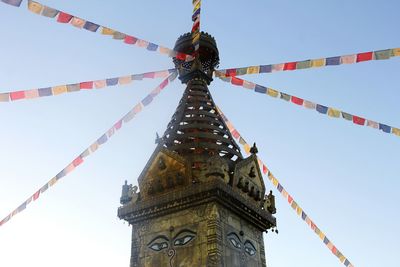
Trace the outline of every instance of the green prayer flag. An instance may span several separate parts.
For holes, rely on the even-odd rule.
[[[353,120],[353,116],[350,114],[342,111],[341,114],[342,112],[342,117],[347,120],[352,121]]]
[[[390,58],[391,56],[391,49],[387,49],[387,50],[374,51],[376,61],[377,60],[385,60]]]
[[[78,84],[71,84],[67,85],[67,91],[70,92],[75,92],[80,90],[80,85]]]
[[[46,17],[52,18],[56,17],[56,16],[59,12],[58,10],[45,6],[44,7],[42,11],[42,15]]]
[[[281,99],[285,100],[286,101],[290,101],[291,96],[287,94],[281,92]]]
[[[246,75],[247,73],[247,68],[240,68],[236,69],[236,73],[237,77],[239,75]]]
[[[309,60],[304,60],[306,61],[301,61],[296,63],[296,69],[303,69],[310,68],[311,66],[311,61]]]

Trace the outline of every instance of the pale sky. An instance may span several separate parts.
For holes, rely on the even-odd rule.
[[[400,138],[366,127],[360,127],[341,119],[336,119],[216,80],[209,86],[215,101],[249,143],[257,142],[259,155],[287,190],[317,225],[356,267],[395,266],[398,261],[398,244],[400,217],[397,213]],[[185,88],[176,80],[134,119],[72,173],[61,180],[26,209],[0,228],[0,266],[14,267],[25,266],[58,267],[83,266],[129,266],[130,248],[130,227],[117,218],[121,186],[125,179],[134,184],[154,149],[155,132],[163,133]],[[335,56],[400,47],[400,38],[398,32],[400,2],[395,0],[277,1],[217,1],[203,0],[200,27],[216,38],[220,52],[221,68],[277,63]],[[153,89],[162,80],[146,80],[129,85],[9,103],[0,103],[0,220],[60,171]],[[93,33],[57,23],[53,20],[32,14],[25,7],[26,0],[19,9],[0,3],[0,51],[0,92],[38,88],[165,69],[174,66],[170,58]],[[399,75],[400,59],[394,59],[349,65],[247,76],[243,78],[325,105],[400,128]],[[42,3],[123,32],[172,48],[179,35],[191,30],[191,0],[183,1],[79,1],[43,0]],[[265,236],[267,265],[271,267],[284,266],[331,267],[342,266],[338,260],[290,207],[275,189],[279,235],[270,232]],[[273,186],[266,180],[267,190]]]

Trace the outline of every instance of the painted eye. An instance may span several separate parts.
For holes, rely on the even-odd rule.
[[[164,236],[159,236],[155,238],[148,244],[148,246],[149,248],[154,251],[158,251],[157,252],[165,249],[168,248],[168,239]]]
[[[235,248],[241,249],[241,245],[242,246],[239,238],[235,233],[231,233],[228,235],[228,239]]]
[[[245,251],[248,255],[253,256],[256,254],[256,250],[254,246],[250,241],[246,241],[244,245],[245,247]]]
[[[195,236],[193,235],[187,235],[185,236],[184,236],[180,238],[175,239],[174,244],[176,246],[183,246],[185,245],[195,238]]]

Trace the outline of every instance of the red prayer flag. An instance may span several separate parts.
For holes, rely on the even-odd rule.
[[[291,96],[291,101],[295,104],[299,105],[303,105],[304,100],[300,98],[293,96]]]
[[[40,190],[39,190],[33,195],[33,199],[34,201],[38,199],[40,194]]]
[[[122,126],[122,120],[121,120],[117,122],[114,126],[116,130],[119,130]]]
[[[373,52],[364,52],[366,53],[361,53],[357,54],[357,58],[356,62],[360,62],[372,60],[373,58]]]
[[[10,95],[10,99],[13,101],[21,99],[24,99],[25,97],[25,91],[17,91],[15,92],[11,92]]]
[[[60,11],[57,19],[57,22],[62,23],[69,23],[73,16],[67,13]]]
[[[186,54],[179,52],[176,54],[176,58],[179,60],[185,61],[186,59]]]
[[[267,174],[268,170],[265,164],[264,163],[262,167],[263,169],[263,173],[266,174]]]
[[[295,70],[296,68],[296,66],[297,62],[288,62],[290,63],[285,63],[284,66],[284,70]]]
[[[128,35],[124,38],[124,42],[128,44],[135,44],[137,42],[137,38],[136,38],[132,36],[128,36]]]
[[[237,139],[241,136],[240,135],[239,133],[236,129],[232,131],[232,136],[236,139]]]
[[[291,204],[293,200],[293,199],[289,194],[288,196],[288,200],[289,204]]]
[[[93,81],[87,81],[89,82],[84,82],[80,83],[80,89],[93,89]]]
[[[232,77],[231,82],[233,84],[238,86],[242,86],[244,82],[243,80],[236,77]]]
[[[227,69],[226,72],[226,76],[236,76],[236,69]]]
[[[155,72],[147,72],[149,73],[144,73],[143,76],[145,78],[152,78],[150,79],[155,78]]]
[[[161,83],[159,87],[162,89],[163,89],[167,86],[169,82],[167,78],[166,80],[165,80]]]
[[[197,22],[193,25],[192,29],[192,33],[199,29],[200,22]]]
[[[335,255],[337,255],[337,248],[334,246],[333,246],[331,251],[333,251],[331,252]]]
[[[357,116],[353,115],[353,123],[360,125],[364,125],[365,123],[365,119]]]
[[[75,167],[79,166],[83,161],[83,159],[79,156],[72,162]]]

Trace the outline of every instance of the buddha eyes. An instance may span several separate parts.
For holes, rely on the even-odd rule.
[[[244,245],[242,245],[242,242],[241,243],[239,236],[234,233],[230,233],[227,237],[231,244],[236,248],[242,250],[242,246],[244,247],[244,252],[250,256],[254,256],[256,254],[256,250],[253,244],[248,240],[245,241]]]
[[[163,236],[159,236],[155,238],[148,244],[148,247],[154,251],[158,251],[157,252],[165,249],[169,247],[168,242],[169,241],[167,237]]]
[[[174,245],[177,246],[181,246],[185,245],[195,238],[195,236],[193,235],[186,235],[180,238],[176,238],[174,242]]]

